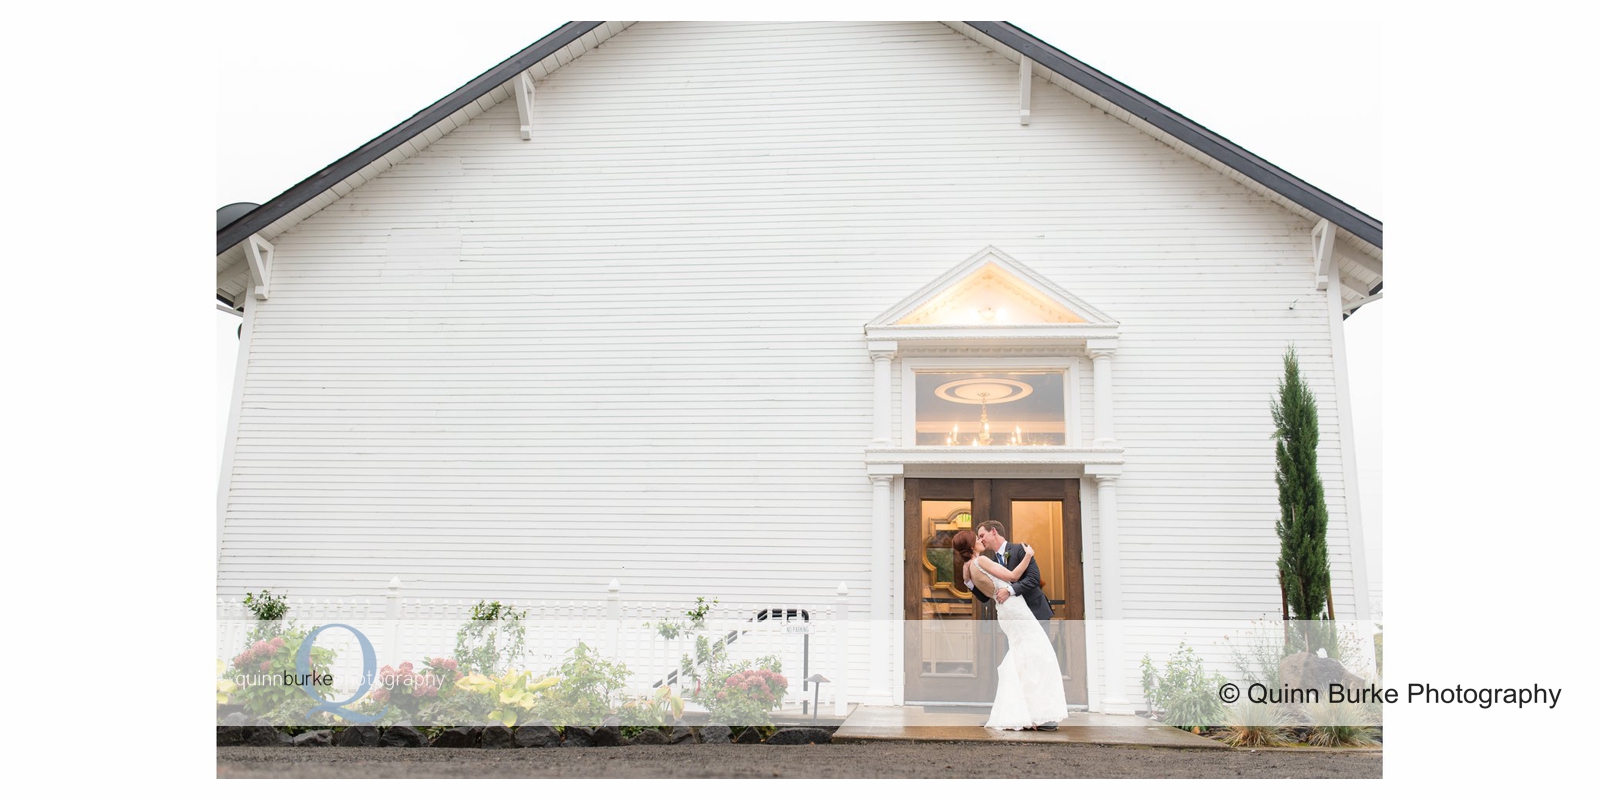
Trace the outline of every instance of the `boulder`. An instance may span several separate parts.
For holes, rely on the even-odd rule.
[[[478,746],[482,730],[474,727],[463,726],[448,729],[439,733],[430,746],[437,748],[474,748]]]
[[[1325,701],[1329,699],[1329,686],[1336,683],[1344,685],[1348,691],[1359,691],[1367,685],[1366,681],[1350,672],[1337,659],[1320,657],[1312,653],[1303,652],[1289,655],[1279,663],[1279,679],[1282,686],[1291,689],[1315,689],[1320,699]]]
[[[781,729],[766,740],[766,744],[777,745],[827,744],[831,742],[832,734],[830,730],[819,728],[806,728],[802,727]]]
[[[667,735],[653,728],[647,728],[624,742],[628,745],[666,745],[672,743]]]
[[[565,726],[562,747],[589,747],[594,733],[593,729],[580,726]]]
[[[293,737],[292,744],[297,747],[316,747],[331,746],[333,742],[332,731],[325,729],[305,732]]]
[[[293,737],[272,727],[263,725],[253,725],[240,728],[243,732],[242,738],[239,744],[247,746],[266,746],[270,747],[283,746],[293,746]]]
[[[726,744],[731,743],[731,730],[728,726],[720,725],[708,725],[700,729],[700,742],[706,744]]]
[[[246,725],[248,721],[248,717],[241,712],[234,712],[227,715],[224,719],[221,724],[227,726],[241,726]]]
[[[539,720],[519,726],[516,730],[514,738],[516,746],[524,748],[534,748],[557,747],[562,744],[560,733],[547,721]]]
[[[380,738],[379,730],[373,726],[351,726],[334,735],[334,745],[342,747],[371,747],[378,746]]]
[[[750,744],[761,743],[763,739],[760,730],[752,725],[744,729],[737,738],[732,741],[736,744]]]
[[[620,731],[620,721],[615,717],[609,717],[599,726],[594,729],[591,738],[591,746],[600,747],[609,747],[622,746],[624,741]]]
[[[483,728],[480,735],[478,746],[483,749],[511,749],[517,747],[513,730],[502,723],[496,722]]]
[[[245,728],[234,725],[224,726],[220,724],[217,728],[217,746],[237,746],[243,743]]]
[[[379,741],[379,746],[388,747],[424,747],[429,746],[426,737],[414,727],[407,725],[397,725],[386,728]]]
[[[679,725],[674,727],[668,737],[671,744],[692,744],[696,743],[694,729],[688,726]]]

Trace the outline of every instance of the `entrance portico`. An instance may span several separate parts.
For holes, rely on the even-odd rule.
[[[1058,603],[1059,645],[1070,700],[1122,713],[1132,711],[1122,690],[1122,640],[1109,632],[1100,642],[1086,632],[1090,620],[1121,617],[1116,535],[1115,483],[1125,462],[1114,432],[1113,358],[1119,341],[1117,322],[990,246],[921,289],[865,326],[868,355],[873,363],[874,432],[863,458],[873,489],[872,607],[875,626],[895,622],[891,636],[873,636],[871,695],[881,696],[876,681],[893,679],[893,702],[987,702],[993,691],[981,677],[998,657],[964,590],[939,572],[951,534],[980,515],[1007,518],[1042,516],[1026,533],[1059,577],[1051,596]],[[1100,554],[1096,556],[1083,527],[1083,491],[1095,491]],[[1083,380],[1092,381],[1093,421],[1091,428],[1081,406]],[[1095,662],[1107,664],[1104,676],[1087,673]],[[901,558],[891,557],[896,542],[901,543]]]

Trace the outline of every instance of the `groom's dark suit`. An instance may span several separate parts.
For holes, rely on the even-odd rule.
[[[1040,574],[1035,560],[1030,562],[1023,575],[1012,584],[1015,597],[1023,599],[1035,617],[1043,623],[1051,619],[1052,613],[1048,599],[1040,588]],[[1016,564],[1023,558],[1024,552],[1020,545],[1007,543],[1004,548],[1003,558],[994,559],[1008,569],[1014,569]],[[973,593],[986,603],[992,599],[984,594],[981,590],[974,588]]]

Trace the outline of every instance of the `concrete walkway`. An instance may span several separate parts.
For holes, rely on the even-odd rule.
[[[982,728],[990,710],[976,707],[861,706],[855,708],[835,734],[834,742],[901,741],[949,742],[1020,742],[1090,744],[1194,749],[1231,749],[1219,742],[1137,716],[1074,712],[1054,731],[1002,731]]]

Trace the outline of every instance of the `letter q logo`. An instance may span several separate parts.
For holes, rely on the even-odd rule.
[[[317,711],[325,711],[354,723],[373,723],[387,714],[388,708],[376,715],[366,715],[351,711],[344,707],[359,701],[368,691],[376,672],[376,655],[370,640],[360,631],[352,626],[340,623],[333,623],[317,627],[307,636],[298,649],[295,661],[297,672],[301,679],[302,689],[318,704],[306,713],[307,720]],[[312,686],[310,660],[313,643],[318,635],[329,628],[343,628],[353,633],[361,646],[362,658],[361,683],[351,697],[342,701],[327,701],[318,694]]]

